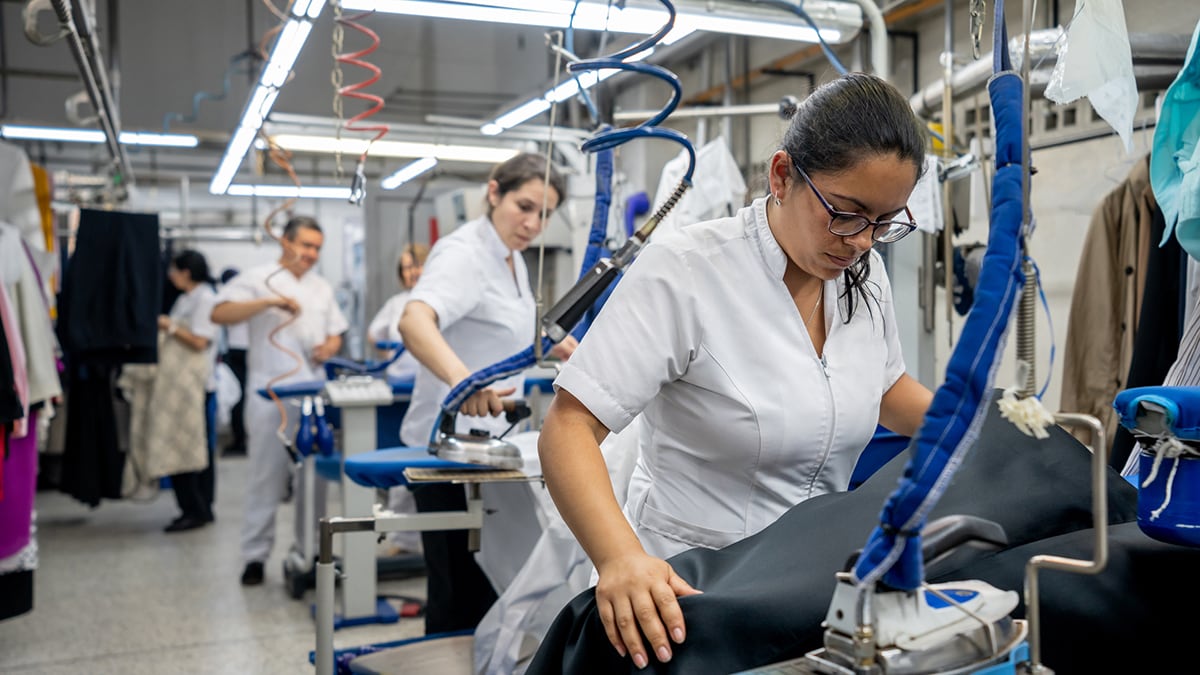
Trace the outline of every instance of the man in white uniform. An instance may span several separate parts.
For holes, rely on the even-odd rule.
[[[241,579],[243,585],[257,585],[263,582],[264,566],[273,545],[276,507],[287,495],[289,481],[293,480],[292,463],[276,434],[281,418],[275,403],[256,393],[267,386],[324,379],[321,364],[338,353],[342,344],[341,335],[349,325],[337,306],[331,285],[312,270],[318,260],[324,236],[318,223],[312,218],[297,216],[288,221],[283,232],[283,252],[278,262],[251,268],[237,275],[220,291],[211,317],[216,324],[247,323],[249,332],[245,409],[250,475],[246,497],[242,539],[242,554],[245,566]],[[317,480],[313,513],[318,520],[324,511],[324,483]],[[295,436],[298,411],[290,411],[287,438]],[[297,513],[303,511],[306,494],[295,488]],[[304,524],[297,521],[296,541],[303,539],[303,527],[315,527],[317,520]],[[273,338],[270,333],[287,322]]]

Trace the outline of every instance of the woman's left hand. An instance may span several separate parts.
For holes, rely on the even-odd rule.
[[[567,361],[571,356],[579,344],[577,340],[572,336],[569,335],[550,350],[549,354],[563,361]]]
[[[170,326],[171,322],[170,318],[166,315],[159,315],[157,321],[158,329],[164,331],[168,330]]]

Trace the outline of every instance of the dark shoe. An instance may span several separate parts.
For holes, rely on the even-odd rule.
[[[188,516],[181,516],[164,528],[164,532],[170,533],[175,532],[180,532],[199,528],[204,526],[208,521]]]
[[[244,456],[247,454],[245,445],[232,444],[225,447],[222,452],[222,456]]]
[[[241,584],[245,586],[251,586],[262,585],[264,578],[264,564],[261,562],[251,562],[246,564],[241,577]]]

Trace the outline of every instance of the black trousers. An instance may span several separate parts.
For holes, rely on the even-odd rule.
[[[211,521],[213,517],[212,507],[215,497],[215,452],[216,400],[215,393],[209,392],[205,396],[206,442],[208,460],[207,467],[203,470],[171,475],[171,481],[178,504],[183,516],[202,521]]]
[[[231,428],[233,439],[230,447],[238,451],[245,452],[246,446],[246,434],[244,422],[244,403],[246,396],[244,389],[246,385],[247,369],[247,349],[229,349],[222,358],[233,372],[242,390],[242,395],[231,411]]]
[[[498,597],[486,576],[476,563],[473,552],[468,549],[468,532],[464,530],[422,531],[422,540],[427,573],[427,597],[425,613],[425,635],[462,630],[474,629]],[[460,511],[467,508],[465,489],[462,485],[442,484],[410,485],[419,512]]]

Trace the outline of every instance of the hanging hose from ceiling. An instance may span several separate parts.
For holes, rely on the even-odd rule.
[[[294,461],[300,461],[291,440],[286,433],[288,416],[285,404],[274,390],[276,384],[300,372],[303,368],[305,361],[304,357],[280,343],[277,338],[278,334],[298,319],[300,307],[294,307],[287,318],[270,331],[268,338],[269,344],[291,357],[297,363],[293,368],[270,378],[265,387],[268,395],[276,406],[280,414],[280,423],[276,430],[276,435]],[[264,282],[268,289],[278,297],[295,302],[294,298],[289,298],[271,283],[275,276],[287,271],[286,262],[298,257],[288,240],[274,232],[272,224],[277,214],[289,212],[298,200],[294,197],[287,199],[268,213],[264,221],[263,227],[267,235],[279,243],[285,262],[267,276]],[[291,153],[283,148],[264,134],[262,137],[268,145],[268,155],[272,162],[285,171],[296,187],[300,187],[301,183],[291,163]]]
[[[453,387],[444,399],[439,416],[431,432],[430,451],[435,452],[440,434],[453,434],[453,422],[461,405],[476,392],[501,379],[520,372],[537,362],[539,356],[579,327],[588,325],[584,318],[596,311],[623,270],[634,259],[657,226],[690,187],[696,164],[695,148],[683,133],[655,126],[671,115],[681,98],[682,88],[677,75],[660,66],[626,60],[652,49],[674,26],[676,12],[670,0],[660,0],[669,13],[668,20],[656,33],[629,47],[606,57],[578,61],[568,65],[567,70],[573,73],[611,69],[631,71],[658,77],[672,86],[672,96],[659,113],[636,127],[616,130],[605,126],[581,146],[585,152],[598,153],[597,165],[596,206],[589,245],[577,283],[541,318],[535,343],[527,349],[504,360],[476,372]],[[636,138],[660,138],[681,144],[690,159],[687,171],[671,195],[639,229],[610,257],[601,259],[603,231],[597,236],[597,229],[607,228],[609,202],[611,198],[612,152],[614,148]]]
[[[356,205],[360,204],[365,196],[365,163],[371,146],[389,132],[389,126],[384,123],[367,123],[368,119],[381,111],[385,104],[384,99],[378,95],[362,91],[381,79],[382,71],[378,66],[363,59],[378,49],[381,41],[377,33],[359,22],[362,18],[372,15],[370,11],[348,16],[343,16],[340,1],[334,0],[332,4],[335,18],[333,33],[333,55],[335,63],[331,78],[335,91],[333,107],[338,123],[337,130],[338,150],[335,155],[335,177],[340,180],[343,170],[340,144],[342,131],[373,132],[358,158],[352,182],[349,202]],[[355,52],[343,52],[344,28],[349,28],[367,37],[371,42],[365,47]],[[366,70],[371,74],[365,79],[348,85],[344,84],[342,67],[346,63]],[[371,106],[344,122],[344,98],[351,98],[368,102]]]

